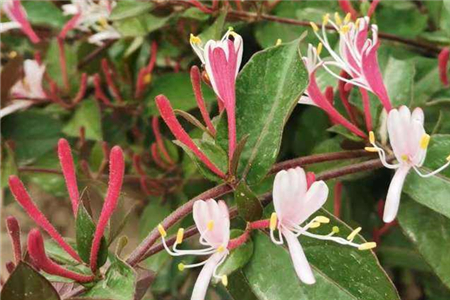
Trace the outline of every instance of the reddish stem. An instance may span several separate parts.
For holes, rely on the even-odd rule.
[[[10,237],[16,264],[18,264],[22,259],[21,249],[20,232],[20,227],[18,222],[16,218],[12,216],[10,216],[6,218],[6,223],[7,231]]]
[[[74,106],[80,102],[84,97],[86,93],[87,85],[87,81],[88,77],[86,73],[83,73],[81,76],[80,84],[78,92],[72,100],[71,105]]]
[[[110,101],[106,95],[104,93],[101,86],[101,81],[100,76],[99,74],[95,74],[93,79],[94,83],[95,91],[95,97],[106,105],[108,106],[112,106],[111,102]]]
[[[367,131],[372,131],[372,117],[370,109],[370,102],[369,95],[366,89],[361,88],[359,89],[362,97],[363,106]]]
[[[67,92],[70,88],[70,84],[68,78],[66,60],[64,44],[64,40],[61,38],[57,38],[58,45],[59,51],[59,60],[60,62],[62,75],[64,86]]]
[[[165,161],[171,165],[175,164],[175,163],[170,156],[165,146],[165,145],[160,129],[158,117],[154,116],[152,119],[152,129],[155,136],[156,142],[159,150],[162,154]]]
[[[66,243],[62,237],[43,214],[32,201],[23,184],[17,176],[13,175],[9,177],[9,183],[10,189],[15,198],[20,205],[24,208],[27,213],[35,222],[38,225],[46,231],[65,251],[77,261],[82,262],[79,256],[71,246],[67,243]]]
[[[212,11],[208,8],[202,4],[197,0],[188,0],[192,5],[196,7],[200,10],[205,13],[211,13]]]
[[[371,17],[375,11],[380,1],[381,0],[373,0],[369,8],[367,15],[369,17]]]
[[[106,58],[104,58],[101,63],[102,67],[103,73],[105,76],[106,81],[111,90],[112,93],[117,100],[118,102],[123,103],[123,99],[119,90],[114,81],[112,77],[112,71],[110,67]]]
[[[341,181],[337,181],[334,188],[334,215],[338,218],[340,218],[341,209],[342,199],[342,188],[343,186]]]
[[[77,24],[81,16],[81,13],[77,13],[66,23],[61,31],[58,36],[61,39],[65,39],[68,32],[74,28]]]
[[[161,159],[159,151],[156,143],[152,143],[151,148],[151,154],[154,161],[161,169],[165,169],[166,170],[170,168],[170,166],[169,166]]]
[[[97,269],[97,258],[101,240],[108,222],[117,205],[123,181],[125,164],[124,163],[123,153],[121,147],[116,146],[111,149],[110,158],[109,183],[106,197],[99,219],[93,239],[90,257],[90,267],[94,273]]]
[[[76,218],[79,202],[79,193],[78,189],[74,163],[70,146],[67,140],[61,138],[58,143],[58,155],[60,162],[66,185],[72,204],[73,213]]]
[[[44,246],[44,242],[41,234],[38,229],[32,229],[28,236],[28,251],[35,265],[42,270],[47,273],[67,278],[74,280],[78,282],[89,282],[94,280],[94,275],[85,275],[73,272],[62,267],[55,263],[47,257]]]

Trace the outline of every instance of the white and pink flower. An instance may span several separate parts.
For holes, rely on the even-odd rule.
[[[25,10],[22,5],[20,0],[7,0],[2,4],[2,9],[6,14],[10,20],[9,22],[0,23],[0,33],[13,29],[20,28],[29,38],[33,43],[37,43],[41,40],[39,38],[33,30],[27,18],[27,14]]]
[[[183,264],[179,264],[179,270],[181,271],[187,268],[191,268],[203,266],[195,284],[191,300],[204,300],[209,283],[213,277],[221,280],[225,286],[227,283],[227,275],[218,276],[217,272],[218,268],[225,260],[230,251],[227,249],[230,239],[230,221],[228,208],[224,201],[215,201],[213,198],[205,201],[199,200],[194,203],[193,210],[193,217],[198,230],[200,234],[199,243],[207,247],[199,250],[183,250],[177,249],[177,245],[181,244],[183,239],[184,229],[179,229],[176,241],[171,250],[165,241],[166,233],[162,225],[158,227],[164,247],[169,254],[173,256],[194,255],[202,256],[207,255],[211,255],[208,259],[202,262],[188,265]]]
[[[270,225],[270,235],[273,242],[279,245],[283,244],[283,237],[285,237],[296,273],[300,280],[306,284],[315,284],[315,279],[313,273],[298,239],[299,235],[304,235],[313,238],[332,241],[357,248],[361,250],[373,249],[377,245],[372,242],[360,244],[354,243],[353,240],[361,228],[354,230],[346,239],[332,236],[339,231],[337,227],[333,227],[333,231],[326,235],[311,234],[308,230],[319,226],[323,223],[329,223],[330,220],[324,216],[319,216],[315,217],[303,226],[300,225],[306,221],[323,206],[327,199],[329,190],[324,181],[309,182],[309,178],[302,168],[298,167],[297,168],[278,172],[275,178],[273,190],[273,199],[275,211],[271,216]],[[274,232],[278,228],[278,239],[276,238]]]
[[[423,174],[419,169],[425,161],[430,137],[425,131],[424,126],[424,114],[422,108],[417,108],[411,113],[408,107],[402,106],[398,109],[392,109],[389,114],[387,120],[387,128],[391,146],[398,163],[392,165],[386,161],[386,154],[384,150],[376,144],[374,133],[370,132],[370,142],[374,147],[367,147],[366,150],[378,153],[381,161],[386,168],[397,170],[390,184],[386,199],[383,217],[384,222],[388,223],[393,221],[397,214],[402,190],[405,179],[411,168],[415,170],[419,176],[426,178],[435,175],[450,165],[450,155],[447,159],[447,163],[436,170],[427,174]]]
[[[242,37],[230,28],[220,41],[211,40],[207,41],[204,47],[200,38],[191,34],[190,42],[193,49],[203,63],[212,86],[216,94],[227,112],[229,131],[229,158],[231,161],[236,145],[236,132],[235,109],[236,104],[235,87],[236,79],[242,59],[243,49],[243,41]]]

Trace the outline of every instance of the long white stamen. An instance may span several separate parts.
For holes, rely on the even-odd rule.
[[[313,238],[317,239],[322,240],[332,241],[343,245],[348,245],[359,249],[360,245],[353,242],[340,237],[336,237],[328,235],[320,235],[311,233],[307,231],[302,234],[304,235]]]
[[[450,165],[450,161],[448,161],[448,162],[439,168],[429,173],[425,174],[424,174],[419,170],[417,166],[413,166],[414,169],[418,175],[424,178],[427,178],[435,175],[439,173],[445,169]]]
[[[222,279],[222,276],[218,275],[217,276],[217,271],[220,266],[221,265],[223,264],[227,257],[227,255],[224,255],[214,269],[213,273],[213,277],[217,278],[218,279]]]
[[[278,228],[278,230],[279,240],[276,240],[274,235],[274,231],[271,227],[270,232],[270,237],[273,243],[277,244],[278,245],[282,245],[284,243],[280,228]]]

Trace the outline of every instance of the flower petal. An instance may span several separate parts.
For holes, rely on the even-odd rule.
[[[386,199],[384,211],[383,216],[383,220],[385,223],[389,223],[393,221],[397,214],[399,206],[400,198],[404,182],[407,175],[411,167],[408,165],[402,165],[396,172],[390,184],[388,192]]]
[[[313,273],[298,239],[293,233],[287,230],[283,230],[282,233],[285,237],[289,248],[289,250],[294,267],[298,277],[303,282],[310,285],[315,283],[315,279]]]
[[[192,293],[191,300],[204,300],[206,295],[207,289],[213,275],[215,267],[220,261],[227,252],[220,252],[222,253],[217,252],[210,257],[202,269],[198,277],[196,282]]]

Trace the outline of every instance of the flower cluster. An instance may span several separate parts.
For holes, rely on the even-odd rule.
[[[196,250],[181,250],[177,248],[183,242],[184,229],[180,228],[172,248],[166,242],[167,233],[161,224],[158,228],[164,247],[169,254],[173,256],[196,255],[200,256],[211,255],[208,259],[201,262],[187,265],[180,263],[178,267],[180,271],[189,268],[204,266],[195,284],[191,300],[204,300],[206,293],[207,287],[212,277],[219,279],[226,286],[228,281],[227,275],[219,275],[217,270],[226,259],[230,251],[242,245],[250,236],[251,229],[270,229],[270,237],[275,244],[279,245],[283,244],[283,237],[286,239],[296,273],[301,281],[307,284],[315,284],[315,279],[298,239],[300,235],[321,240],[326,240],[354,247],[360,250],[368,250],[376,247],[376,243],[370,242],[359,244],[353,240],[362,228],[357,228],[346,239],[334,236],[340,230],[336,225],[328,235],[320,235],[309,232],[308,229],[318,228],[321,224],[330,222],[329,218],[322,216],[317,216],[306,222],[315,213],[322,207],[328,196],[328,186],[322,181],[316,182],[312,173],[306,174],[301,167],[280,172],[276,175],[273,188],[273,198],[275,210],[270,219],[255,221],[247,224],[246,230],[241,236],[230,240],[230,219],[227,206],[224,201],[206,200],[197,200],[193,207],[193,216],[199,235],[199,243],[207,248]],[[278,228],[278,240],[273,234]],[[301,226],[305,221],[307,225]]]
[[[88,282],[94,280],[96,272],[98,268],[97,261],[100,245],[106,226],[112,215],[117,205],[123,180],[125,164],[122,151],[120,147],[116,146],[110,150],[109,184],[105,200],[93,238],[90,254],[89,265],[93,273],[92,275],[81,274],[65,268],[55,263],[47,257],[45,250],[42,236],[38,229],[31,230],[28,237],[28,251],[35,266],[50,274],[61,276],[80,282]],[[25,210],[30,217],[40,227],[49,234],[52,239],[56,241],[63,250],[79,263],[83,262],[76,250],[68,243],[63,238],[31,199],[23,184],[17,176],[10,176],[9,181],[10,189],[16,200]],[[80,202],[80,196],[76,179],[74,162],[69,144],[66,140],[61,139],[58,144],[58,155],[72,206],[74,217],[77,217],[78,209]],[[11,219],[8,223],[10,224],[11,232],[18,232],[18,225]],[[20,256],[20,247],[16,255],[16,262]],[[13,245],[17,245],[17,239],[13,239]]]

